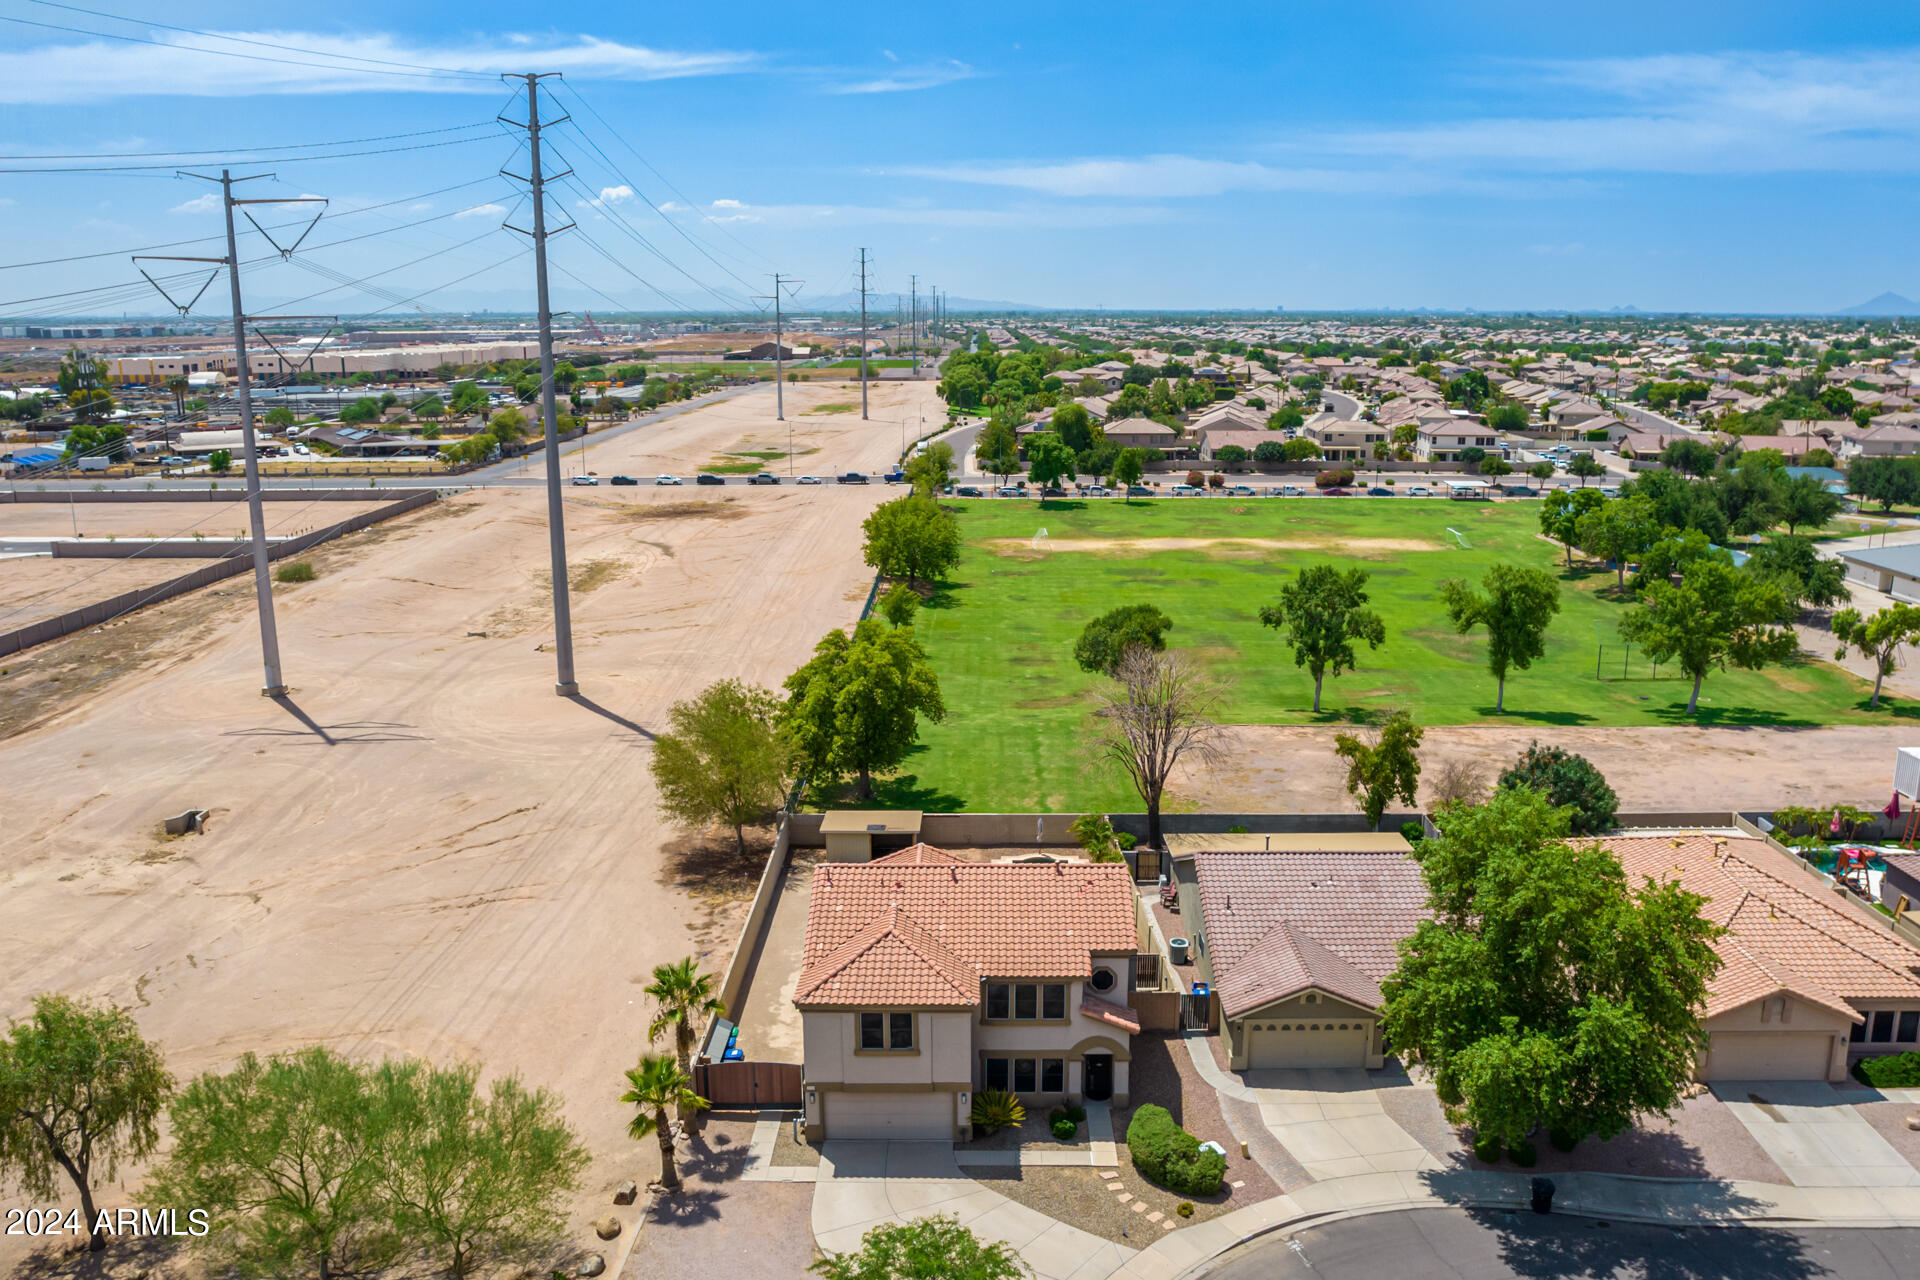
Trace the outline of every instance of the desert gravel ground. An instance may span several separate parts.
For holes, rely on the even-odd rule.
[[[555,697],[543,497],[536,489],[476,491],[317,550],[318,582],[275,590],[290,702],[263,700],[250,590],[200,592],[26,655],[0,681],[0,773],[9,778],[8,831],[0,846],[0,1015],[18,1016],[38,990],[105,997],[130,1006],[182,1079],[257,1052],[324,1042],[353,1054],[469,1058],[558,1091],[593,1154],[574,1226],[600,1213],[617,1181],[654,1175],[652,1149],[626,1139],[621,1074],[642,1047],[647,1004],[640,992],[653,964],[694,953],[716,971],[726,963],[752,875],[660,821],[647,768],[648,745],[672,702],[723,676],[777,686],[828,629],[853,621],[871,581],[859,558],[859,521],[890,492],[878,487],[568,490],[567,513],[581,701]],[[212,810],[206,833],[168,841],[156,832],[161,818],[195,806]],[[849,461],[875,446],[848,431],[840,443]],[[0,1273],[17,1256],[0,1243]]]

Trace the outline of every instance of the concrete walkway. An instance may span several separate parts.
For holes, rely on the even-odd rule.
[[[1199,1074],[1220,1094],[1257,1105],[1263,1124],[1316,1182],[1361,1175],[1442,1169],[1442,1163],[1389,1117],[1381,1105],[1368,1072],[1358,1069],[1267,1070],[1230,1073],[1221,1070],[1202,1036],[1190,1035],[1183,1040]]]
[[[1102,1280],[1120,1270],[1131,1251],[1011,1200],[961,1173],[950,1142],[829,1141],[823,1144],[812,1209],[812,1233],[820,1250],[836,1253],[857,1249],[864,1232],[885,1222],[903,1222],[938,1214],[951,1214],[982,1239],[1005,1242],[1017,1250],[1041,1280]]]
[[[1114,1139],[1110,1105],[1105,1103],[1091,1103],[1086,1106],[1089,1141],[1086,1149],[1071,1149],[1039,1144],[1026,1144],[1011,1150],[986,1150],[955,1147],[955,1157],[959,1164],[977,1167],[1073,1167],[1114,1168],[1118,1166],[1117,1145]]]
[[[775,1165],[773,1157],[781,1125],[791,1123],[794,1113],[780,1110],[766,1110],[759,1113],[752,1132],[749,1149],[740,1177],[744,1181],[811,1183],[817,1180],[818,1166],[790,1165]]]
[[[1712,1084],[1712,1092],[1735,1115],[1796,1187],[1920,1187],[1920,1174],[1829,1083],[1817,1081],[1735,1081]]]

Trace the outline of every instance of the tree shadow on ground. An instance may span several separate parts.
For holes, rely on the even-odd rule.
[[[104,1280],[141,1280],[149,1276],[173,1274],[184,1251],[182,1240],[163,1236],[114,1236],[102,1252],[90,1253],[83,1235],[53,1237],[20,1260],[13,1274],[19,1277],[83,1277]]]
[[[1666,724],[1683,727],[1690,726],[1706,728],[1719,727],[1812,728],[1823,727],[1820,722],[1754,707],[1721,707],[1701,706],[1690,716],[1683,701],[1677,701],[1664,707],[1649,708],[1649,713]]]
[[[746,834],[746,855],[740,855],[731,830],[683,832],[665,841],[663,847],[667,877],[678,887],[690,890],[734,892],[743,889],[751,892],[758,883],[776,835],[772,827],[748,827]]]
[[[1567,727],[1594,723],[1596,718],[1585,713],[1569,711],[1544,711],[1509,708],[1498,710],[1491,705],[1475,708],[1476,712],[1493,724],[1505,722],[1530,722]]]
[[[1527,1173],[1542,1176],[1576,1172],[1597,1172],[1624,1176],[1706,1180],[1713,1176],[1700,1148],[1677,1133],[1637,1126],[1608,1140],[1589,1137],[1565,1153],[1552,1146],[1545,1131],[1533,1133],[1529,1139],[1536,1151],[1537,1165],[1525,1169],[1509,1160],[1488,1164],[1473,1156],[1469,1132],[1455,1128],[1462,1148],[1442,1158],[1453,1168]]]
[[[1718,1227],[1668,1228],[1637,1225],[1614,1229],[1606,1219],[1538,1215],[1477,1208],[1469,1215],[1495,1234],[1502,1263],[1516,1276],[1560,1279],[1566,1277],[1657,1276],[1674,1280],[1794,1280],[1832,1274],[1810,1254],[1800,1236],[1785,1231]]]
[[[922,784],[917,774],[900,774],[889,778],[876,781],[872,800],[861,802],[864,806],[888,809],[907,809],[941,813],[965,811],[967,804],[966,799],[932,784]]]
[[[970,589],[971,583],[943,580],[931,584],[931,590],[923,593],[923,608],[929,609],[946,610],[958,608],[963,603],[957,593]]]
[[[1870,706],[1870,696],[1860,698],[1852,704],[1852,709],[1862,714],[1875,715],[1884,715],[1895,719],[1910,720],[1920,720],[1920,701],[1908,701],[1904,702],[1889,696],[1884,690],[1880,697],[1878,708]]]

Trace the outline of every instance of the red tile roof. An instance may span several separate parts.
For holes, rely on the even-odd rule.
[[[1084,1015],[1102,1021],[1133,1034],[1137,1034],[1142,1030],[1138,1013],[1130,1008],[1104,999],[1084,989],[1079,1011]]]
[[[872,859],[866,865],[944,865],[963,864],[968,860],[921,842],[901,850]]]
[[[1377,1009],[1384,998],[1375,979],[1306,934],[1301,927],[1283,918],[1222,977],[1216,972],[1216,984],[1225,1016],[1236,1017],[1315,988],[1369,1009]]]
[[[943,1001],[942,990],[951,990],[958,972],[942,958],[949,956],[970,974],[968,1005],[976,1002],[981,978],[1085,978],[1091,971],[1091,953],[1132,953],[1136,944],[1134,896],[1126,867],[1119,864],[942,862],[929,849],[910,860],[820,864],[814,872],[796,1004],[913,1004],[924,998]]]

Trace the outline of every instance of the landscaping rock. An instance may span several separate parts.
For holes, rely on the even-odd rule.
[[[1920,1131],[1920,1113],[1916,1113],[1906,1117],[1906,1127],[1912,1131]]]
[[[621,1233],[622,1225],[618,1219],[610,1214],[595,1221],[592,1226],[597,1236],[603,1240],[611,1240],[615,1238]]]
[[[633,1204],[637,1198],[638,1190],[636,1185],[633,1181],[629,1180],[619,1184],[615,1191],[613,1201],[616,1205],[624,1206]]]
[[[601,1275],[605,1271],[606,1263],[604,1258],[601,1254],[595,1253],[587,1256],[578,1266],[576,1274],[582,1277],[593,1277]]]

